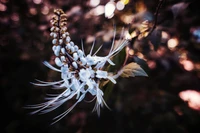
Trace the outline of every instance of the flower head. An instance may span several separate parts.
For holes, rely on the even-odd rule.
[[[96,98],[96,103],[94,108],[100,116],[100,107],[103,107],[103,104],[107,106],[103,98],[104,93],[99,87],[101,80],[109,80],[116,84],[114,77],[107,72],[108,71],[103,70],[105,65],[107,62],[111,65],[115,65],[111,60],[111,58],[121,51],[129,42],[125,39],[121,44],[114,48],[114,43],[112,44],[110,52],[107,56],[97,56],[96,54],[92,55],[92,51],[93,47],[88,55],[85,55],[84,48],[80,49],[71,39],[67,31],[66,22],[66,16],[62,10],[58,9],[54,11],[55,14],[51,20],[52,26],[50,35],[53,39],[52,42],[53,46],[52,49],[56,57],[54,61],[58,68],[56,68],[48,63],[49,62],[44,62],[45,65],[51,69],[60,73],[61,73],[61,81],[54,82],[50,82],[38,81],[41,83],[32,83],[39,86],[53,86],[59,88],[64,88],[65,90],[63,93],[50,97],[48,101],[44,103],[35,105],[31,105],[30,108],[38,109],[32,113],[46,113],[51,111],[57,108],[69,100],[76,96],[77,102],[73,106],[63,113],[55,118],[55,122],[59,120],[69,113],[78,103],[82,101],[87,93],[89,93]]]

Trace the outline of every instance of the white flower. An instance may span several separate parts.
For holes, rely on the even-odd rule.
[[[91,55],[87,55],[86,57],[86,61],[88,66],[91,66],[96,64],[95,57],[94,59]]]
[[[97,70],[96,73],[97,74],[96,77],[98,78],[102,78],[106,79],[108,75],[107,71]]]
[[[56,109],[64,103],[76,96],[76,103],[67,110],[53,119],[56,121],[54,123],[58,121],[68,114],[76,105],[84,99],[86,94],[89,93],[96,98],[96,102],[95,106],[93,110],[97,111],[98,115],[100,115],[100,108],[105,105],[107,106],[103,98],[104,93],[99,87],[100,82],[103,81],[100,79],[105,79],[109,80],[115,84],[116,75],[114,76],[106,71],[105,70],[105,64],[108,63],[111,65],[116,65],[110,59],[115,56],[118,52],[119,53],[128,43],[127,39],[120,44],[115,47],[113,42],[109,53],[105,56],[98,56],[96,55],[102,46],[99,47],[97,51],[93,54],[94,42],[93,44],[89,53],[90,54],[85,54],[84,49],[82,43],[82,50],[76,45],[72,42],[68,32],[67,31],[66,25],[62,22],[66,21],[65,17],[60,17],[60,15],[63,14],[63,11],[55,10],[55,13],[60,20],[60,23],[56,24],[54,18],[52,21],[53,26],[51,29],[51,34],[49,35],[53,37],[52,43],[53,45],[52,49],[56,57],[54,61],[59,68],[54,67],[45,61],[44,64],[48,67],[53,70],[61,73],[61,80],[53,82],[47,82],[36,80],[40,83],[33,83],[34,85],[43,86],[52,86],[58,89],[66,89],[62,93],[54,95],[50,95],[50,97],[46,98],[48,101],[43,103],[29,106],[31,108],[38,109],[32,113],[46,113]],[[63,46],[63,41],[67,45]]]
[[[80,58],[80,59],[82,63],[82,65],[85,65],[87,62],[87,60],[83,57]]]
[[[89,79],[91,76],[91,71],[90,73],[89,69],[83,69],[85,68],[81,69],[79,73],[79,77],[81,81],[86,82],[88,79],[89,81]]]
[[[102,79],[100,78],[107,79],[108,79],[115,84],[116,84],[116,82],[112,76],[108,76],[108,75],[107,71],[97,70],[96,73],[96,77]]]

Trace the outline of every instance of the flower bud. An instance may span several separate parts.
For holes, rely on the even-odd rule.
[[[74,52],[75,50],[73,46],[70,48],[71,52]]]
[[[50,30],[50,31],[54,31],[55,27],[53,26]]]
[[[57,43],[57,39],[53,39],[52,41],[52,45],[53,43],[54,45]]]
[[[58,31],[59,31],[59,28],[57,26],[55,30]]]
[[[59,56],[60,51],[61,47],[59,44],[58,46],[56,46],[54,53],[56,56]]]
[[[69,33],[68,32],[64,33],[68,36],[69,36]]]
[[[63,42],[63,40],[61,39],[59,39],[59,44],[62,44]]]
[[[52,50],[55,51],[56,49],[56,47],[57,46],[53,45]]]
[[[76,62],[78,59],[78,55],[75,51],[75,53],[73,53],[73,58]]]
[[[57,36],[57,34],[55,32],[53,35],[53,38],[56,38]]]
[[[64,55],[66,51],[65,52],[65,48],[61,48],[61,51]]]
[[[80,58],[80,59],[82,63],[82,65],[85,65],[87,63],[85,58],[83,57]]]
[[[73,46],[75,45],[74,42],[71,41],[70,43],[72,47]]]
[[[50,34],[51,38],[54,34],[54,32],[51,32]]]
[[[71,48],[71,47],[70,43],[67,43],[66,45],[66,49],[70,50]]]
[[[55,59],[55,64],[60,67],[63,65],[63,64],[59,58],[57,56]]]
[[[65,56],[61,56],[61,61],[63,61],[61,62],[66,61]]]
[[[71,40],[71,39],[68,35],[66,38],[66,42],[68,42],[68,44]]]
[[[74,48],[75,51],[79,51],[77,50],[79,49],[77,45],[75,45]]]
[[[73,67],[76,69],[78,68],[78,66],[76,62],[72,62]]]
[[[78,50],[77,52],[79,57],[82,57],[83,55],[83,54],[82,50]]]
[[[62,37],[65,38],[66,38],[66,34],[62,34]]]

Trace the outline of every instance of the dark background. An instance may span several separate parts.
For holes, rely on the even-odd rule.
[[[104,52],[109,46],[113,31],[113,24],[114,22],[119,32],[122,27],[128,28],[132,32],[135,24],[139,24],[146,19],[153,23],[155,19],[154,13],[159,2],[158,0],[130,0],[122,11],[115,11],[114,18],[108,19],[103,15],[95,16],[88,13],[95,7],[91,7],[88,0],[32,0],[0,0],[0,83],[2,103],[1,104],[1,123],[4,125],[0,132],[15,133],[35,133],[39,132],[60,133],[143,133],[199,133],[200,129],[200,99],[199,101],[200,77],[200,12],[199,5],[197,0],[165,0],[160,9],[158,14],[157,27],[153,35],[147,39],[137,40],[132,40],[130,46],[136,52],[129,57],[129,61],[138,62],[148,74],[150,77],[119,78],[116,85],[111,88],[104,88],[104,92],[108,93],[107,103],[112,110],[108,110],[105,106],[101,111],[101,115],[99,118],[96,113],[91,113],[94,103],[81,102],[72,112],[63,119],[50,127],[53,118],[67,109],[71,104],[70,102],[53,112],[43,115],[29,115],[30,110],[24,108],[25,105],[39,103],[43,101],[46,93],[52,91],[47,88],[36,87],[29,83],[36,79],[40,79],[46,81],[60,79],[59,75],[45,67],[41,62],[46,60],[52,63],[54,57],[51,49],[52,45],[49,35],[51,14],[54,8],[61,8],[68,14],[68,27],[72,40],[79,46],[82,38],[86,46],[86,51],[90,48],[95,36],[98,44],[105,43]],[[168,44],[169,40],[175,38],[179,41],[176,47],[170,48]],[[180,97],[180,92],[190,90],[192,94],[186,92],[185,95],[191,98],[189,102],[185,101],[184,97]],[[163,31],[168,34],[167,39],[161,39],[157,31]],[[154,46],[154,51],[147,46],[148,39],[152,41]],[[105,5],[108,1],[102,0],[100,4]],[[196,100],[196,104],[193,106],[189,105]],[[126,16],[130,16],[131,20],[126,20]]]

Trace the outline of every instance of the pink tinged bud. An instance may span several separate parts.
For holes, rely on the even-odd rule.
[[[68,42],[68,44],[71,40],[71,39],[68,35],[66,38],[66,42]]]
[[[78,67],[77,63],[75,62],[72,63],[72,64],[75,69],[79,68]]]
[[[62,55],[63,54],[65,54],[66,50],[65,52],[65,48],[61,48]]]
[[[61,62],[66,61],[65,56],[61,56],[61,61],[63,61]]]
[[[59,58],[57,56],[55,59],[55,64],[60,67],[63,65],[63,64]]]
[[[64,33],[67,35],[65,36],[69,36],[69,33],[68,32]]]
[[[67,29],[67,27],[62,27],[62,31],[66,31]]]
[[[51,38],[54,34],[54,32],[51,32],[50,34]]]
[[[59,44],[62,44],[63,42],[63,40],[61,39],[59,39]]]
[[[52,45],[53,43],[54,45],[57,43],[57,39],[53,39],[52,41]]]
[[[62,37],[65,38],[66,38],[66,34],[62,34]]]
[[[53,31],[55,29],[54,25],[50,30],[51,31]]]
[[[73,53],[73,58],[76,62],[78,59],[78,55],[75,51],[75,53]]]
[[[86,65],[86,63],[87,63],[85,58],[83,57],[80,58],[80,59],[82,63],[82,65]]]
[[[59,31],[59,29],[60,28],[56,27],[56,31]]]
[[[82,57],[83,55],[83,54],[82,50],[78,50],[77,52],[79,57]]]

